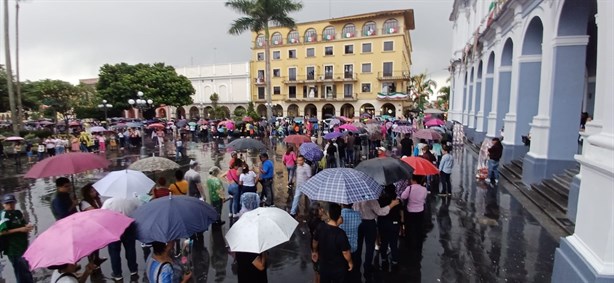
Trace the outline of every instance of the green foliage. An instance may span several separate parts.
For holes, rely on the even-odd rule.
[[[126,63],[121,63],[113,65],[106,64],[100,68],[99,79],[97,86],[99,97],[105,99],[119,109],[129,109],[128,99],[137,99],[137,92],[144,92],[144,98],[153,100],[155,105],[159,105],[164,104],[174,106],[188,105],[193,103],[191,96],[195,91],[190,81],[184,76],[178,75],[172,66],[167,66],[163,63],[145,64],[130,65]]]
[[[442,108],[443,110],[447,110],[449,105],[450,91],[450,86],[445,86],[441,88],[440,88],[438,92],[440,95],[438,96],[437,103],[441,109]]]
[[[212,110],[210,112],[210,117],[214,119],[220,119],[225,118],[225,114],[223,110],[218,104],[219,99],[219,95],[216,93],[212,93],[210,96]]]
[[[87,118],[92,118],[100,120],[104,120],[105,116],[104,109],[101,109],[96,106],[76,106],[74,109],[74,113],[76,117],[80,119]],[[122,110],[114,107],[107,109],[107,117],[119,117],[123,115]]]
[[[57,80],[48,79],[32,82],[28,81],[23,84],[22,91],[24,95],[24,102],[35,104],[45,107],[44,114],[55,118],[55,113],[59,113],[65,116],[72,113],[72,109],[80,94],[80,90],[68,82]]]
[[[0,65],[0,112],[5,112],[10,110],[9,106],[8,89],[6,77],[6,70],[5,70],[3,65]]]
[[[234,114],[234,116],[240,119],[245,116],[246,116],[246,110],[243,108],[236,108],[233,114]]]
[[[418,105],[417,109],[424,110],[424,105],[428,102],[429,96],[434,94],[434,89],[437,87],[436,82],[428,78],[427,77],[426,73],[420,73],[422,74],[415,75],[410,78],[409,85],[409,89],[411,92],[412,97],[411,98],[414,103]]]
[[[253,102],[250,101],[248,104],[247,112],[247,116],[251,117],[254,121],[258,121],[260,120],[260,116],[255,109]]]

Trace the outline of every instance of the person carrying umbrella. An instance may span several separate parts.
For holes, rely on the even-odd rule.
[[[50,282],[65,283],[73,283],[86,282],[89,276],[96,270],[97,266],[93,263],[89,263],[86,267],[86,271],[79,276],[75,275],[79,268],[78,265],[73,263],[74,264],[65,264],[53,266],[48,267],[49,269],[54,270],[51,276]]]
[[[146,265],[146,273],[150,283],[170,283],[174,282],[173,278],[175,278],[175,271],[172,264],[173,260],[171,254],[175,243],[172,241],[167,243],[159,242],[152,242],[153,253],[152,256],[148,258]],[[192,273],[188,271],[181,276],[181,282],[185,283],[190,281]]]
[[[0,253],[7,256],[13,267],[17,283],[27,283],[34,282],[27,261],[22,257],[28,246],[28,233],[32,231],[33,226],[27,223],[21,211],[15,209],[16,200],[15,196],[11,194],[3,195],[2,202],[3,209],[0,213]]]
[[[55,196],[51,203],[52,212],[56,220],[62,219],[77,212],[77,208],[78,202],[75,197],[70,195],[72,185],[69,179],[65,177],[61,177],[56,180],[56,187],[57,191]]]

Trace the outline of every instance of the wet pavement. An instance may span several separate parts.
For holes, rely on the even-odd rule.
[[[476,155],[465,148],[458,148],[453,152],[456,162],[452,176],[453,196],[447,199],[436,197],[429,198],[427,213],[430,217],[427,236],[421,250],[412,250],[400,239],[401,258],[398,271],[379,271],[371,278],[373,282],[550,282],[554,252],[559,243],[523,207],[503,186],[493,187],[475,181]],[[18,167],[6,160],[0,172],[0,194],[15,192],[18,200],[17,209],[21,210],[35,227],[31,239],[49,227],[54,221],[49,206],[54,190],[54,178],[49,178],[34,180],[24,179],[23,174],[29,169],[28,164]],[[228,205],[224,205],[223,217],[227,223],[220,228],[210,230],[205,233],[204,248],[193,250],[193,282],[236,282],[236,266],[226,248],[223,236],[229,228]],[[267,276],[270,282],[312,282],[313,275],[309,249],[309,233],[305,224],[301,223],[290,241],[271,250]],[[208,168],[215,165],[226,171],[230,157],[226,152],[225,141],[212,143],[188,143],[188,155],[201,163],[202,177],[206,179]],[[280,160],[286,149],[281,145],[273,145],[269,153],[275,162],[275,205],[283,209],[289,209],[292,195],[288,193],[286,185],[286,171]],[[0,262],[0,282],[15,282],[12,268],[5,257]],[[124,167],[138,159],[138,155],[132,154],[122,157],[108,153],[115,169]],[[102,274],[92,278],[91,282],[112,282],[109,262],[102,265]],[[102,176],[100,171],[76,176],[77,188]],[[143,275],[145,266],[141,249],[137,247],[140,275],[138,282],[146,282]],[[37,270],[34,277],[37,282],[49,281],[50,272],[46,270]],[[257,164],[256,152],[246,156],[249,164]],[[129,282],[128,270],[124,259],[124,282]],[[103,248],[101,255],[107,257],[107,251]],[[301,209],[304,214],[305,202],[301,202]]]

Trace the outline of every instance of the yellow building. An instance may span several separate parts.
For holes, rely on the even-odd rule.
[[[376,12],[345,17],[297,24],[295,29],[274,27],[270,28],[271,63],[273,115],[278,116],[308,116],[322,119],[331,116],[344,116],[351,118],[365,113],[400,117],[410,104],[407,92],[407,86],[410,74],[412,44],[409,31],[414,29],[413,9]],[[264,34],[252,33],[253,43],[250,71],[252,99],[261,115],[266,116]]]

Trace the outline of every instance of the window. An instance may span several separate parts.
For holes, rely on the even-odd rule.
[[[258,99],[262,99],[261,100],[265,99],[265,88],[263,87],[258,87]]]
[[[353,65],[351,64],[348,64],[344,65],[344,78],[347,79],[352,79],[353,77]]]
[[[323,32],[323,39],[327,41],[334,40],[335,38],[335,29],[333,26],[329,26],[325,28]]]
[[[277,86],[273,87],[273,94],[276,95],[280,95],[281,93],[281,87]]]
[[[288,43],[290,44],[294,44],[299,43],[299,35],[298,31],[291,31],[288,35]]]
[[[296,81],[296,68],[289,68],[288,71],[288,75],[289,81]]]
[[[383,82],[382,85],[382,93],[392,93],[396,92],[396,87],[394,82]]]
[[[384,62],[383,65],[383,75],[384,77],[388,77],[392,76],[393,72],[393,62]]]
[[[333,55],[333,48],[332,46],[328,46],[326,47],[325,48],[325,56],[329,56]]]
[[[296,98],[296,86],[289,86],[288,88],[288,92],[289,98]]]
[[[273,77],[279,77],[281,76],[280,71],[280,69],[273,69]]]
[[[259,61],[263,61],[264,59],[264,52],[260,52],[258,53],[257,54],[257,60]]]
[[[371,36],[376,35],[376,26],[375,22],[368,22],[364,24],[363,29],[363,35],[366,36]]]
[[[282,43],[282,37],[281,33],[277,32],[276,32],[272,35],[271,39],[272,45],[281,45]]]
[[[274,60],[279,60],[280,58],[280,51],[273,51],[273,56],[272,56]]]
[[[347,54],[352,54],[354,53],[353,49],[353,45],[345,45],[344,48],[344,53]]]
[[[367,93],[371,92],[371,83],[363,83],[362,82],[361,87],[363,93]]]
[[[315,29],[311,28],[305,31],[305,37],[304,42],[308,42],[306,43],[312,42],[316,42],[317,40],[317,34]]]
[[[256,47],[263,47],[265,42],[265,38],[264,35],[261,34],[257,36],[256,41]]]
[[[353,96],[353,84],[344,84],[344,98],[352,98]]]
[[[370,43],[363,43],[362,46],[362,53],[371,53],[372,51],[372,44]]]
[[[383,51],[393,51],[394,47],[393,49],[393,41],[385,41],[383,47]]]
[[[307,80],[315,80],[315,67],[308,67],[306,68],[307,74]]]
[[[306,57],[314,57],[315,55],[315,49],[313,48],[307,48],[306,51]]]
[[[293,50],[289,50],[288,53],[288,58],[297,58],[296,51],[295,49],[291,49]]]
[[[398,21],[395,19],[389,19],[385,21],[383,25],[383,34],[393,34],[398,32],[399,30],[398,25]]]
[[[257,82],[260,83],[264,83],[264,79],[265,75],[264,70],[258,70],[257,73]]]
[[[361,67],[361,72],[364,73],[371,73],[372,69],[371,71],[371,63],[363,63]]]
[[[332,65],[329,65],[324,67],[325,77],[325,79],[333,79],[333,71],[334,69]]]
[[[346,24],[343,28],[342,33],[342,37],[345,38],[351,38],[355,36],[355,29],[356,29],[354,24]]]

